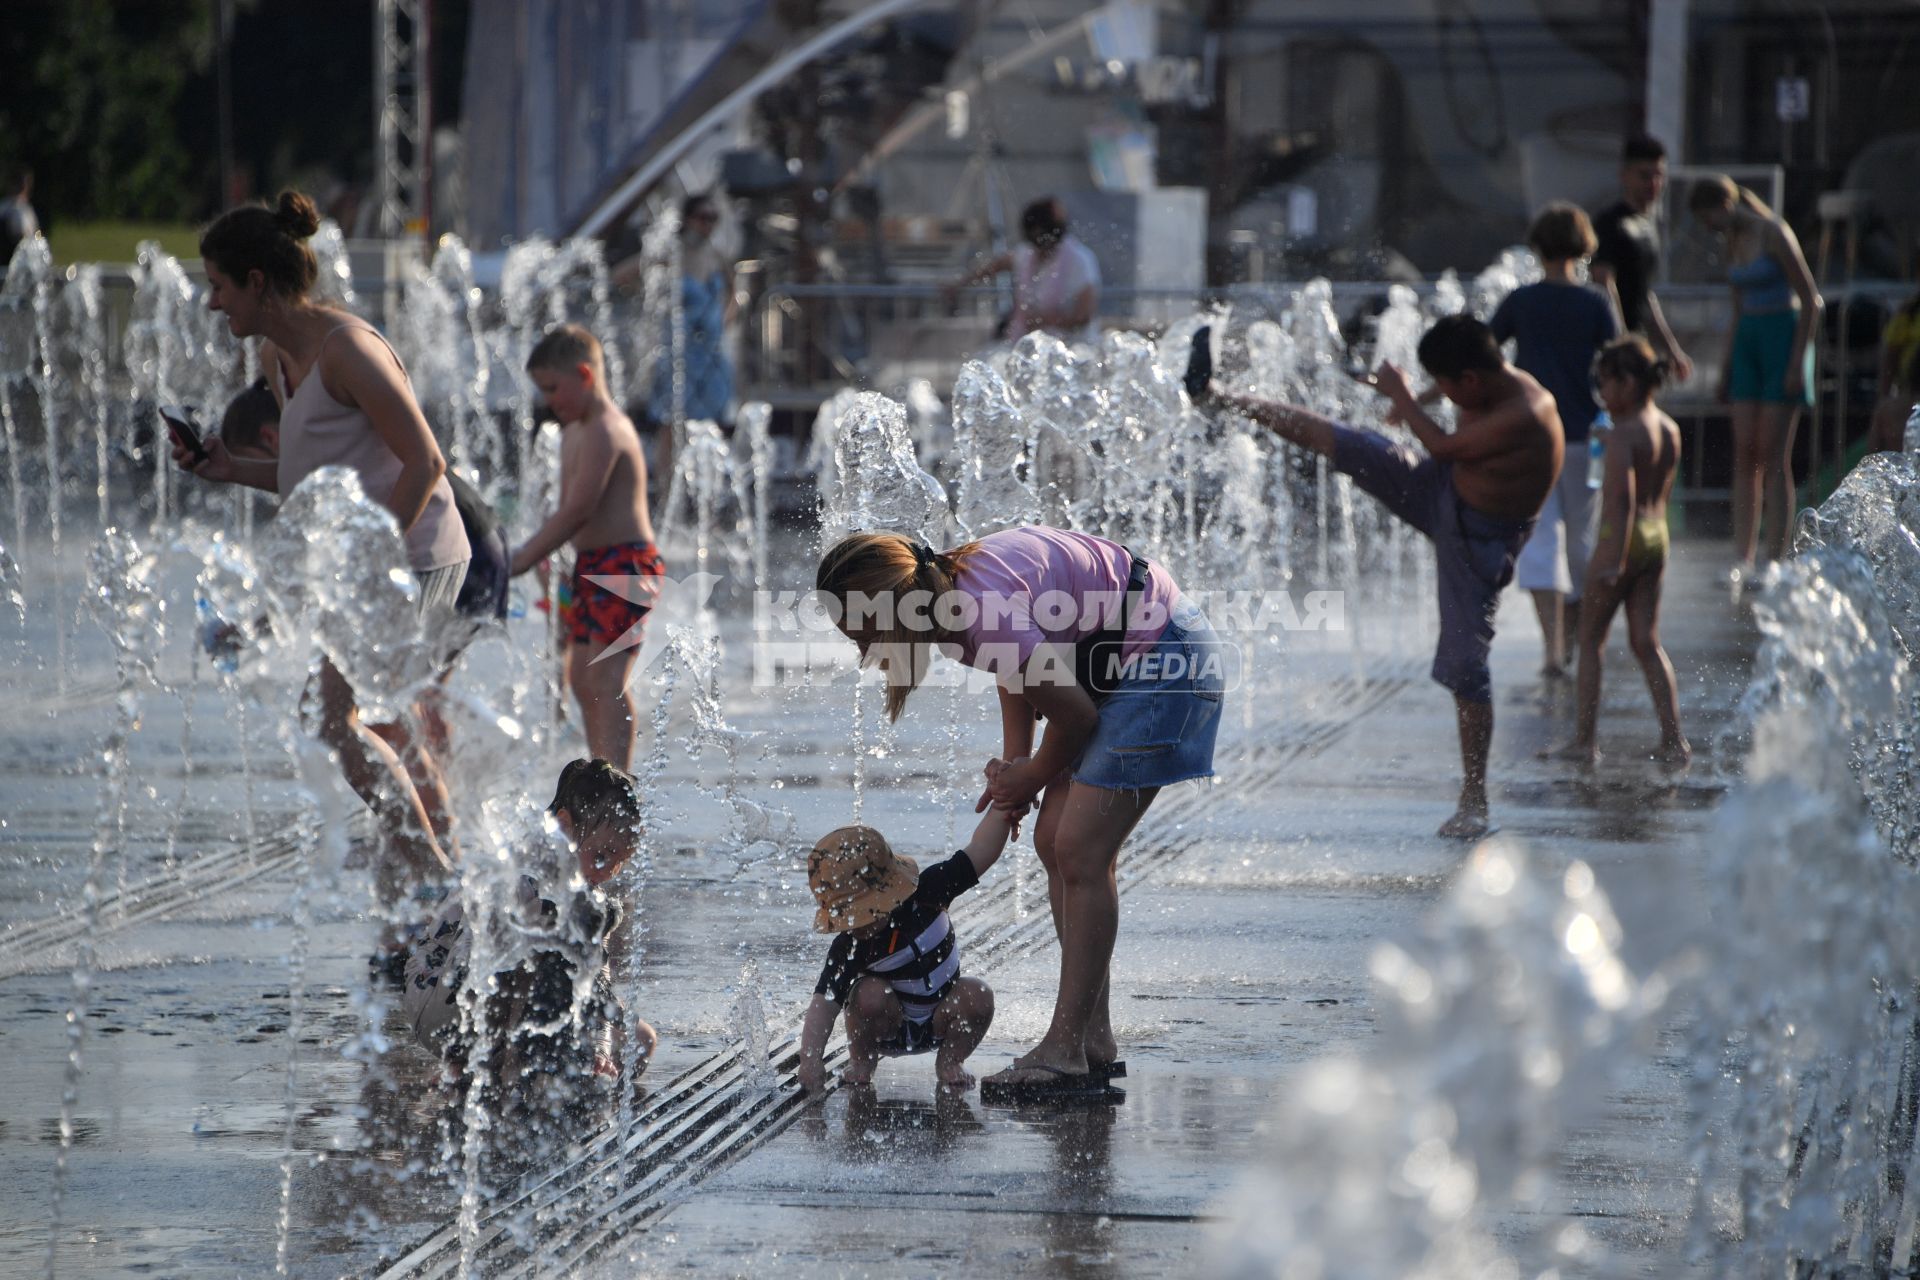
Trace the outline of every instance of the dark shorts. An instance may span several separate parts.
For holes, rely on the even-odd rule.
[[[1461,502],[1451,480],[1452,466],[1374,433],[1336,425],[1333,464],[1399,518],[1433,540],[1436,560],[1440,633],[1431,675],[1464,702],[1491,703],[1489,656],[1500,593],[1513,578],[1516,559],[1535,521],[1485,515]]]
[[[506,618],[508,611],[509,587],[509,556],[503,535],[497,528],[485,534],[469,528],[471,555],[467,574],[455,602],[455,612],[463,617],[477,621]]]
[[[614,643],[634,630],[637,643],[639,628],[652,608],[653,584],[613,583],[612,589],[593,578],[612,579],[655,577],[664,574],[664,562],[654,544],[645,541],[593,549],[577,554],[569,598],[562,605],[561,619],[573,643]]]
[[[877,1052],[884,1057],[914,1056],[934,1051],[941,1044],[941,1038],[935,1033],[932,1019],[920,1022],[903,1017],[894,1033],[876,1045]]]

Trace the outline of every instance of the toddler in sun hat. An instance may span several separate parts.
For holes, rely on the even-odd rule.
[[[803,1024],[798,1077],[810,1093],[820,1093],[825,1085],[823,1054],[834,1023],[844,1008],[850,1057],[841,1077],[850,1086],[870,1083],[878,1058],[934,1052],[939,1086],[961,1092],[974,1084],[963,1064],[989,1028],[994,1010],[993,992],[982,979],[960,977],[960,952],[947,909],[953,899],[974,886],[1005,849],[1015,816],[994,807],[983,817],[967,847],[922,872],[913,860],[893,851],[882,834],[867,826],[845,826],[818,841],[808,859],[809,884],[818,906],[815,930],[836,934]]]

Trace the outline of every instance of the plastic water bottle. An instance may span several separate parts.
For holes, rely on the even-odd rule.
[[[1590,427],[1587,442],[1588,459],[1586,484],[1590,490],[1599,490],[1604,484],[1606,437],[1613,427],[1607,411],[1601,410],[1596,415]]]
[[[1917,405],[1910,414],[1906,422],[1903,437],[1903,451],[1907,453],[1920,453],[1920,405]]]

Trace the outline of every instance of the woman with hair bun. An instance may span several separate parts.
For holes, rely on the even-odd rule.
[[[1813,403],[1812,340],[1823,302],[1793,230],[1757,196],[1721,174],[1699,180],[1691,189],[1689,203],[1696,221],[1723,239],[1734,308],[1728,348],[1718,385],[1719,400],[1730,405],[1734,450],[1732,493],[1737,582],[1747,579],[1756,563],[1763,506],[1768,519],[1767,558],[1784,557],[1795,510],[1792,445],[1800,411]]]
[[[234,337],[263,337],[263,366],[281,410],[278,459],[244,459],[233,456],[215,435],[206,439],[203,461],[175,446],[175,463],[210,481],[240,484],[285,496],[322,466],[351,466],[368,496],[386,507],[401,529],[410,568],[419,584],[419,612],[430,625],[450,615],[472,554],[445,475],[448,466],[411,390],[405,369],[386,339],[364,319],[310,299],[319,269],[308,239],[319,229],[318,213],[307,195],[283,190],[275,207],[251,203],[228,211],[207,228],[199,242],[209,287],[208,309],[225,314]],[[444,783],[426,750],[404,726],[362,726],[353,690],[332,663],[323,661],[318,681],[322,739],[338,753],[347,780],[380,819],[391,853],[419,879],[430,879],[449,868],[438,839],[447,835],[448,809]]]
[[[1599,504],[1600,523],[1586,577],[1578,674],[1578,715],[1574,740],[1555,755],[1590,766],[1598,760],[1597,727],[1603,651],[1614,612],[1625,604],[1630,646],[1644,673],[1663,735],[1653,757],[1669,767],[1682,768],[1691,758],[1690,746],[1679,726],[1675,672],[1658,636],[1660,594],[1669,550],[1667,507],[1679,463],[1681,442],[1678,424],[1654,404],[1654,394],[1667,380],[1667,361],[1657,358],[1646,339],[1636,334],[1620,338],[1604,346],[1594,363],[1594,381],[1600,400],[1615,424],[1606,442],[1605,473]]]

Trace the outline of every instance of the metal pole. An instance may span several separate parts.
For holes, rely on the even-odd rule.
[[[220,188],[217,206],[223,210],[235,200],[231,84],[230,47],[232,24],[232,0],[219,0],[215,10],[217,55],[216,62],[217,131],[218,137]]]
[[[414,36],[416,51],[418,118],[418,138],[415,156],[418,187],[416,203],[420,212],[421,230],[425,251],[430,259],[433,248],[433,205],[434,149],[432,98],[433,77],[431,36],[433,17],[433,0],[421,0]]]

